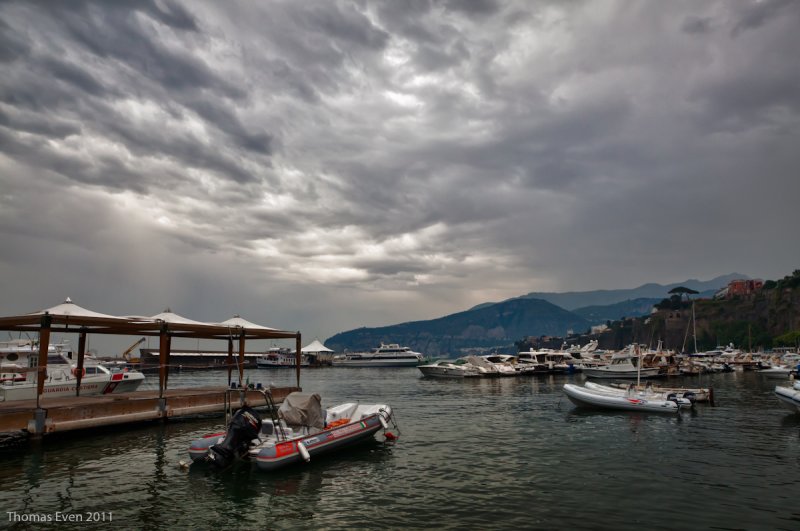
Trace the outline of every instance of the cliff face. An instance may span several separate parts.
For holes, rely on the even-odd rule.
[[[601,335],[600,348],[619,349],[632,342],[637,342],[655,345],[660,338],[666,348],[689,352],[694,351],[694,334],[696,329],[697,349],[701,351],[712,349],[717,345],[725,345],[732,342],[736,347],[746,349],[771,348],[773,338],[800,329],[800,287],[782,287],[773,289],[767,289],[748,297],[739,297],[728,300],[695,300],[695,325],[692,327],[692,311],[690,303],[685,303],[681,309],[661,310],[646,318],[632,319],[615,323],[610,331]]]

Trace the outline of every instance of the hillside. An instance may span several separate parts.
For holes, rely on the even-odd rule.
[[[325,341],[326,345],[336,351],[353,350],[366,350],[376,347],[382,342],[398,343],[433,357],[460,355],[463,349],[478,349],[512,345],[515,340],[527,335],[564,335],[568,330],[585,331],[590,327],[589,322],[583,318],[543,300],[526,298],[510,300],[477,308],[431,320],[410,322],[377,328],[361,328],[336,334]]]
[[[574,313],[584,318],[593,325],[604,324],[608,321],[612,321],[620,319],[624,317],[634,317],[645,316],[650,314],[655,304],[659,303],[663,299],[653,298],[638,298],[636,299],[623,301],[616,304],[587,306],[573,310]]]
[[[666,348],[694,352],[694,333],[696,330],[697,351],[703,351],[731,343],[742,349],[766,349],[778,346],[795,346],[800,336],[800,269],[782,280],[766,282],[764,289],[755,294],[720,300],[695,300],[695,316],[693,325],[691,303],[684,301],[680,306],[662,310],[645,318],[629,319],[612,323],[611,330],[599,336],[601,348],[620,348],[632,342],[654,343],[662,339]]]
[[[668,291],[680,285],[700,292],[700,297],[711,297],[717,291],[728,284],[732,279],[746,279],[751,277],[741,274],[733,273],[705,281],[691,279],[683,282],[664,285],[653,283],[644,284],[636,288],[611,290],[600,290],[577,292],[551,293],[545,292],[532,292],[520,298],[533,298],[545,300],[570,311],[589,306],[604,306],[641,298],[660,299],[668,297]]]

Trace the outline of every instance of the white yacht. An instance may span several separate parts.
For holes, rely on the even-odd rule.
[[[271,347],[266,351],[264,355],[260,356],[256,359],[256,364],[258,368],[268,369],[275,368],[296,368],[296,352],[288,348],[280,347]],[[308,367],[309,363],[307,355],[301,353],[301,367]]]
[[[381,345],[369,352],[365,352],[347,353],[334,356],[333,361],[333,366],[350,367],[415,367],[426,361],[425,357],[420,353],[412,351],[409,347],[402,347],[398,344],[387,344],[381,343]]]
[[[441,360],[431,364],[420,365],[417,367],[425,377],[444,378],[460,378],[481,377],[488,371],[484,368],[476,366],[470,363],[464,358],[460,358],[455,360]]]
[[[596,378],[650,378],[660,376],[660,369],[656,367],[652,368],[641,367],[641,355],[637,346],[633,346],[626,351],[616,354],[612,357],[611,362],[607,365],[589,368],[589,367],[584,368],[583,372],[586,376]]]

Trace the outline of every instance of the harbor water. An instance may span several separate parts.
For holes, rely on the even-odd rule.
[[[580,375],[454,381],[423,378],[417,369],[327,368],[303,371],[301,387],[322,394],[324,407],[345,401],[384,402],[393,406],[400,431],[398,441],[370,443],[342,453],[313,459],[310,463],[270,474],[243,464],[221,473],[202,467],[181,468],[191,440],[223,428],[224,418],[212,417],[178,420],[49,437],[40,443],[1,451],[0,528],[165,529],[608,529],[620,530],[697,529],[800,530],[800,417],[783,409],[771,391],[777,382],[749,371],[669,381],[671,385],[714,386],[717,406],[702,404],[676,415],[578,410],[562,393],[563,383],[584,381]],[[184,372],[170,375],[170,388],[226,383],[223,372]],[[249,370],[246,376],[251,383],[294,385],[293,370]],[[82,523],[64,524],[68,518],[83,519]]]

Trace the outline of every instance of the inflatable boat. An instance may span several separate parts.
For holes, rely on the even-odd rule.
[[[582,407],[663,413],[676,413],[684,406],[683,401],[689,402],[688,399],[678,397],[667,399],[656,397],[646,397],[622,395],[579,386],[572,384],[565,384],[563,390],[567,397],[575,404]]]
[[[346,403],[325,409],[321,408],[321,397],[317,394],[296,392],[288,395],[275,414],[264,420],[252,407],[244,406],[233,415],[226,431],[209,435],[192,442],[189,453],[193,463],[208,463],[219,468],[227,468],[236,460],[250,460],[262,471],[272,471],[289,465],[307,462],[317,456],[345,448],[374,438],[375,434],[382,430],[386,440],[394,440],[397,436],[388,430],[391,423],[396,428],[391,407],[385,404],[370,404]]]

